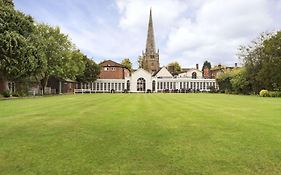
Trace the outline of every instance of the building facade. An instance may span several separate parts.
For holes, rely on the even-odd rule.
[[[100,62],[101,72],[98,80],[92,83],[88,83],[87,87],[94,92],[169,92],[192,91],[209,91],[211,87],[218,88],[217,84],[215,79],[207,79],[203,77],[202,71],[199,70],[198,65],[196,65],[196,68],[186,69],[181,73],[174,76],[168,71],[166,67],[160,68],[159,57],[159,50],[156,51],[152,18],[152,11],[150,10],[148,29],[145,52],[143,52],[142,68],[140,68],[132,72],[123,67],[122,65],[111,60],[107,60],[101,63]]]

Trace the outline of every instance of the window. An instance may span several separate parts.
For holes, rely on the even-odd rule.
[[[152,82],[152,91],[154,92],[156,90],[155,85],[156,87],[156,83],[154,79]]]
[[[110,92],[110,83],[108,83],[108,89]]]
[[[109,68],[108,67],[104,67],[104,71],[109,71]]]
[[[130,82],[131,81],[127,80],[127,89],[129,92],[130,88]]]
[[[146,84],[144,83],[146,83],[144,78],[139,78],[137,81],[137,91],[141,91],[145,92],[146,88]]]
[[[196,79],[197,78],[197,74],[198,73],[194,72],[192,74],[192,79]]]
[[[112,67],[111,70],[114,71],[117,69],[114,67]]]

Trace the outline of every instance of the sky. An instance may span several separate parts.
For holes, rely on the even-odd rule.
[[[109,59],[119,62],[125,58],[130,58],[135,68],[138,66],[137,59],[145,49],[149,12],[152,7],[156,47],[160,50],[160,65],[164,66],[173,61],[177,61],[184,67],[195,67],[196,64],[202,65],[205,60],[211,61],[212,65],[220,64],[232,66],[237,62],[241,63],[237,56],[239,46],[248,44],[255,39],[263,32],[273,32],[281,29],[281,0],[14,0],[16,8],[21,11],[34,17],[37,22],[42,22],[47,23],[53,26],[59,26],[64,34],[68,34],[73,43],[84,53],[89,57],[94,59],[98,63],[104,60]]]

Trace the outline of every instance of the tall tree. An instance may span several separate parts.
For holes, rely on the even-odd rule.
[[[235,69],[232,73],[232,77],[230,81],[233,89],[236,93],[243,94],[248,94],[252,91],[251,90],[250,84],[247,78],[245,68],[241,68],[239,69]]]
[[[0,0],[0,7],[3,6],[15,7],[14,6],[13,0]]]
[[[211,63],[206,60],[203,65],[202,70],[203,71],[205,67],[209,69],[211,69]]]
[[[8,80],[16,80],[27,77],[33,75],[40,70],[45,63],[44,60],[41,56],[42,53],[40,49],[37,48],[34,41],[35,26],[32,17],[24,15],[24,14],[16,10],[12,7],[8,5],[9,6],[0,6],[0,85],[4,90],[8,90]],[[1,1],[4,2],[9,2],[7,1]]]
[[[280,48],[281,32],[276,32],[278,33],[263,34],[256,40],[251,43],[253,44],[246,46],[241,46],[239,56],[243,60],[246,72],[246,76],[249,81],[253,91],[257,93],[262,89],[275,90],[281,90],[281,76],[280,72],[281,60]]]
[[[129,58],[126,58],[122,60],[121,64],[125,67],[131,71],[132,67],[132,64]]]
[[[266,87],[273,90],[281,90],[281,40],[281,31],[279,31],[268,39],[269,40],[264,41],[264,47],[263,49],[265,57],[261,62],[262,66],[259,73],[259,79],[264,82]]]
[[[168,71],[172,74],[175,75],[181,72],[181,67],[179,63],[177,62],[172,62],[168,64],[167,67]]]
[[[138,59],[138,68],[143,68],[143,56],[139,56]]]
[[[97,79],[100,72],[100,68],[98,64],[96,64],[92,59],[86,58],[88,57],[84,55],[84,56],[83,60],[85,65],[85,69],[84,69],[83,73],[77,76],[77,80],[80,82],[93,82]]]
[[[41,85],[44,90],[47,85],[48,80],[50,76],[54,76],[62,78],[73,78],[82,71],[84,67],[79,65],[83,64],[82,58],[83,59],[82,55],[73,51],[73,46],[68,37],[68,36],[61,33],[59,27],[52,27],[48,25],[44,24],[38,24],[38,30],[39,34],[38,34],[45,46],[44,54],[46,58],[47,64],[45,71],[40,75],[41,81]]]

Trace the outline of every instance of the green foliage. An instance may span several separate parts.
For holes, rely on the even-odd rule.
[[[175,61],[176,62],[172,62],[167,65],[167,68],[170,73],[174,75],[180,73],[181,71],[181,67],[179,63]]]
[[[235,70],[232,73],[232,77],[230,81],[231,85],[232,85],[232,89],[235,93],[240,94],[249,94],[251,90],[250,84],[246,76],[246,72],[244,68],[239,69]]]
[[[121,64],[125,67],[131,71],[132,69],[132,64],[129,58],[126,58],[122,60]]]
[[[11,96],[11,92],[8,90],[6,90],[2,92],[3,97],[7,98]]]
[[[80,82],[93,82],[97,79],[100,72],[100,68],[98,64],[96,64],[93,60],[88,58],[85,56],[84,55],[84,60],[85,68],[82,74],[81,74],[77,76],[77,80]]]
[[[206,60],[203,65],[202,70],[203,71],[205,67],[208,67],[206,68],[211,69],[211,63]]]
[[[13,0],[0,0],[0,7],[4,6],[13,7],[14,7],[14,5]]]
[[[143,65],[143,56],[139,56],[138,59],[138,66],[139,64],[138,68],[144,68]]]
[[[5,78],[10,80],[14,80],[26,77],[31,75],[41,69],[41,65],[44,65],[44,61],[40,58],[38,50],[33,42],[34,37],[35,27],[33,20],[30,16],[26,16],[22,13],[15,10],[11,8],[4,7],[0,7],[0,19],[1,23],[0,28],[0,72]]]
[[[46,87],[49,76],[53,76],[61,78],[66,78],[75,79],[76,76],[80,74],[84,71],[85,67],[83,60],[83,54],[79,50],[75,50],[67,35],[61,34],[59,27],[52,27],[46,24],[39,24],[37,27],[38,35],[43,46],[43,51],[47,64],[44,72],[40,76],[41,81],[41,85],[43,89]]]
[[[231,92],[233,90],[231,82],[231,80],[233,76],[230,72],[226,72],[228,73],[221,74],[221,75],[216,78],[218,79],[216,79],[219,86],[220,93],[221,92]]]
[[[251,86],[252,91],[259,92],[259,90],[264,88],[270,90],[281,90],[281,76],[280,72],[281,62],[281,53],[280,49],[281,41],[281,33],[280,31],[276,33],[266,34],[262,34],[257,40],[252,42],[252,44],[248,46],[244,46],[240,48],[240,57],[244,62],[246,73],[247,78]]]
[[[260,91],[259,94],[261,97],[269,97],[269,91],[268,90],[264,90],[264,89]]]

